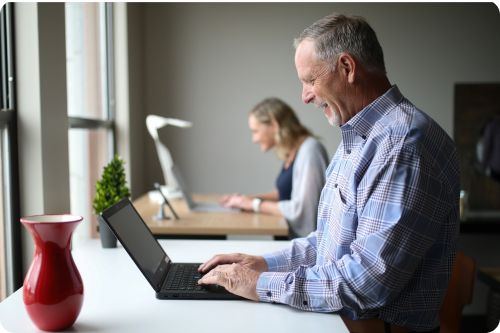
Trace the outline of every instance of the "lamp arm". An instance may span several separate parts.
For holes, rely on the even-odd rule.
[[[155,144],[157,152],[165,180],[165,184],[170,187],[175,189],[179,188],[176,180],[172,173],[171,169],[173,165],[173,161],[170,153],[168,149],[159,139],[155,139]]]

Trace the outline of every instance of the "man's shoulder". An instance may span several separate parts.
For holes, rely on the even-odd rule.
[[[419,109],[406,99],[403,99],[399,104],[395,106],[392,110],[379,120],[380,124],[386,127],[392,128],[396,128],[401,130],[405,129],[409,130],[414,127],[416,128],[420,128],[424,130],[431,126],[433,122],[432,118],[423,111]]]
[[[426,113],[419,109],[406,99],[403,99],[393,110],[378,121],[379,132],[383,132],[388,140],[395,144],[401,145],[402,148],[419,150],[442,144],[443,141],[453,144],[453,141],[442,127]]]

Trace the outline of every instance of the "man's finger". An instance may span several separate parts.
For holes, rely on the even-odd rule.
[[[207,272],[221,264],[222,264],[222,261],[219,255],[218,255],[216,256],[215,256],[205,263],[199,269],[199,271],[203,272]]]
[[[232,263],[236,261],[236,257],[234,253],[229,255],[216,255],[200,266],[198,270],[202,272],[206,272],[214,268],[219,265]]]
[[[203,271],[204,268],[207,267],[208,264],[215,259],[216,255],[212,256],[211,258],[201,265],[200,266],[198,269],[198,271]]]
[[[222,271],[217,269],[213,269],[213,270],[206,274],[203,278],[198,281],[198,284],[218,284],[222,286],[225,286],[224,280],[225,280],[226,273]]]

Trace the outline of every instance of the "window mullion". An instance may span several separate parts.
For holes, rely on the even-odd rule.
[[[8,102],[7,109],[15,109],[15,99],[13,98],[14,92],[14,66],[13,61],[14,57],[13,42],[13,33],[12,29],[13,25],[12,20],[12,3],[6,3],[5,7],[7,12],[6,19],[6,26],[7,56],[7,84]]]
[[[115,117],[114,74],[114,60],[113,37],[113,20],[112,3],[105,3],[105,19],[106,61],[107,69],[106,73],[107,77],[106,84],[107,94],[108,98],[107,103],[108,119],[114,123]],[[108,160],[114,156],[116,150],[115,145],[115,136],[114,125],[108,129]]]
[[[6,18],[5,20],[7,5],[1,10],[0,21],[0,49],[1,71],[1,108],[4,109],[8,108],[7,97],[7,84],[6,86],[7,78],[7,67],[6,36],[6,28],[5,30]]]
[[[86,118],[74,117],[68,117],[69,124],[69,128],[93,129],[102,128],[109,128],[107,129],[113,128],[113,121],[109,120],[102,120]]]

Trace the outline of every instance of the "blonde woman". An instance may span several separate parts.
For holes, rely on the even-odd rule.
[[[249,114],[249,127],[253,133],[252,138],[253,142],[260,144],[262,151],[266,152],[274,148],[279,158],[283,160],[283,166],[276,182],[276,189],[267,193],[251,196],[236,194],[226,195],[221,199],[220,203],[227,207],[234,207],[244,210],[283,216],[287,221],[289,228],[289,238],[304,237],[316,229],[317,212],[320,195],[325,182],[325,173],[328,162],[328,158],[325,148],[311,132],[301,124],[294,112],[287,104],[276,98],[268,98],[254,107]]]

